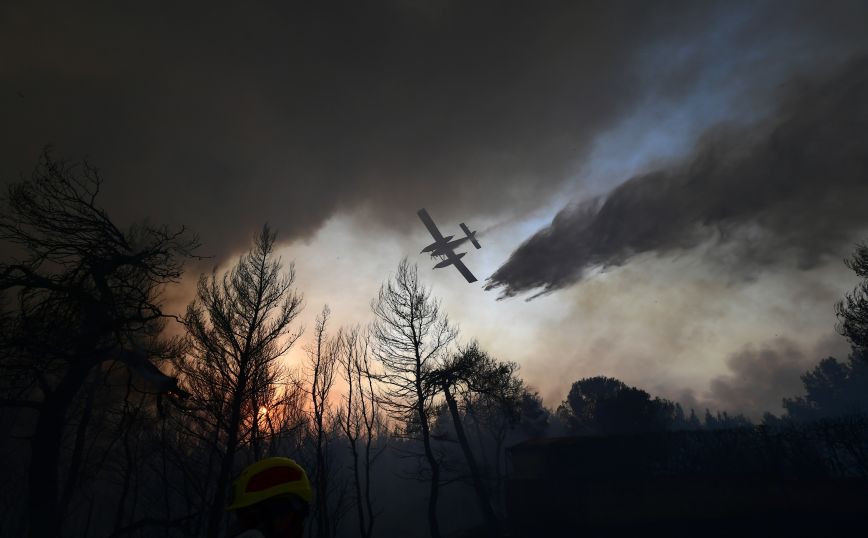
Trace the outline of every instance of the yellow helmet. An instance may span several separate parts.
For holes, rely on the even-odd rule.
[[[303,468],[290,458],[280,457],[269,457],[261,460],[245,468],[239,477],[233,484],[231,501],[226,510],[234,510],[253,505],[270,498],[285,494],[293,494],[310,504],[312,497],[312,490],[307,476]]]

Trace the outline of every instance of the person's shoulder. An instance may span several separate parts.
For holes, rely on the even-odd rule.
[[[255,529],[252,529],[241,532],[241,533],[233,536],[233,538],[265,538],[264,534],[260,531]]]

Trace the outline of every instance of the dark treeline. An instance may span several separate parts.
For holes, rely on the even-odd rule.
[[[307,529],[309,536],[510,536],[510,447],[568,436],[587,439],[664,434],[667,447],[680,446],[673,439],[704,439],[694,460],[707,467],[736,452],[711,449],[728,439],[756,439],[771,432],[789,450],[810,446],[817,469],[833,469],[840,476],[868,474],[864,412],[868,411],[868,248],[861,245],[848,265],[866,281],[838,304],[839,329],[854,346],[846,362],[829,357],[803,376],[805,395],[783,400],[786,413],[755,426],[743,416],[683,407],[612,378],[594,377],[576,381],[561,405],[552,411],[519,376],[517,364],[500,361],[463,336],[405,259],[372,300],[372,321],[366,326],[332,327],[327,305],[318,315],[303,364],[292,370],[282,360],[303,333],[296,319],[306,302],[294,285],[294,268],[275,257],[276,233],[265,226],[230,270],[200,275],[193,300],[181,317],[163,312],[162,296],[184,276],[184,263],[198,255],[199,240],[186,230],[143,224],[120,230],[99,203],[100,175],[94,167],[56,160],[46,151],[31,178],[12,184],[3,201],[0,232],[6,254],[0,268],[0,369],[3,487],[0,491],[0,536],[228,536],[232,522],[225,509],[230,484],[244,466],[271,454],[292,457],[308,470],[315,492]]]

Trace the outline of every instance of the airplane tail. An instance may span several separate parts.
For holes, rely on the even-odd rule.
[[[481,245],[478,242],[475,237],[476,231],[471,232],[465,224],[461,222],[460,227],[464,232],[476,249],[480,249]]]
[[[434,269],[438,268],[442,268],[450,265],[454,263],[453,260],[447,258],[447,259],[444,260],[435,265]],[[457,253],[456,256],[459,259],[463,257],[467,253]]]

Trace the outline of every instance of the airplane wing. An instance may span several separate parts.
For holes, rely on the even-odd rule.
[[[474,245],[476,249],[480,249],[481,245],[478,242],[474,236],[475,232],[471,232],[465,223],[461,223],[460,226],[462,230],[470,241]]]
[[[419,217],[430,233],[436,241],[440,241],[445,240],[441,234],[433,221],[427,212],[423,207],[417,213]]]
[[[469,283],[475,282],[477,280],[476,278],[463,263],[458,256],[456,256],[455,252],[451,250],[448,250],[445,255],[447,259],[464,277]]]

